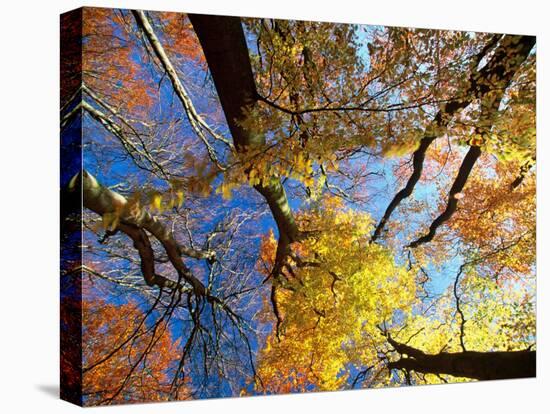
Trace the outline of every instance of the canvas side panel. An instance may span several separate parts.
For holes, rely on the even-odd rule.
[[[78,405],[82,405],[82,256],[81,252],[82,240],[82,203],[81,190],[82,140],[81,82],[82,76],[82,9],[77,9],[61,15],[60,74],[60,123],[61,127],[60,138],[60,203],[61,207],[60,286],[60,398]]]

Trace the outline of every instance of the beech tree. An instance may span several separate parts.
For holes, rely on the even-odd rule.
[[[83,326],[86,343],[83,353],[83,384],[85,404],[194,398],[527,377],[536,375],[535,286],[535,37],[524,36],[170,13],[83,8],[82,80],[63,84],[60,128],[65,132],[82,121],[84,158],[82,171],[72,176],[63,190],[67,197],[83,196]],[[63,23],[68,34],[76,24],[67,18]],[[71,226],[70,213],[66,213],[62,225]]]

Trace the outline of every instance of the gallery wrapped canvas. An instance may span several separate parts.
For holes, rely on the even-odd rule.
[[[61,397],[83,406],[448,383],[532,377],[536,375],[535,292],[536,39],[532,36],[84,7],[61,15]]]

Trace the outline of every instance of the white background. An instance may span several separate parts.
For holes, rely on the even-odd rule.
[[[336,0],[328,2],[297,0],[216,1],[212,0],[71,1],[67,0],[33,2],[20,0],[7,0],[0,9],[0,106],[0,169],[0,411],[7,413],[29,412],[50,413],[75,412],[78,408],[58,399],[58,185],[59,13],[84,5],[120,7],[315,20],[530,34],[537,34],[538,87],[538,379],[394,389],[353,391],[333,393],[139,405],[89,409],[123,413],[168,412],[278,413],[285,412],[315,413],[420,412],[426,413],[529,412],[548,412],[550,387],[548,362],[549,338],[548,296],[549,258],[548,248],[549,220],[548,116],[549,76],[548,70],[549,20],[544,1],[509,1],[457,0],[453,1],[387,0]]]

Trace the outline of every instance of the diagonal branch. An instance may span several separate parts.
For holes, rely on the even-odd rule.
[[[445,210],[430,224],[429,232],[411,243],[406,247],[415,248],[422,244],[430,242],[436,234],[438,228],[444,223],[451,218],[454,212],[456,211],[459,199],[458,194],[462,191],[473,168],[477,160],[481,154],[481,150],[479,146],[471,146],[464,159],[460,167],[457,175],[449,192],[448,201]]]
[[[481,115],[475,130],[475,134],[485,137],[492,130],[494,122],[498,115],[499,108],[505,92],[509,86],[516,72],[529,54],[534,42],[534,38],[518,36],[505,36],[495,54],[493,60],[497,58],[501,59],[490,72],[491,76],[485,79],[478,76],[475,80],[476,87],[483,91],[480,96]],[[459,198],[458,194],[462,191],[475,164],[481,153],[481,148],[476,145],[472,145],[465,157],[449,192],[446,208],[431,224],[428,233],[409,244],[407,247],[414,248],[422,244],[430,242],[436,234],[438,228],[452,217],[457,208]]]
[[[200,251],[180,246],[169,229],[164,226],[159,220],[148,212],[143,210],[136,214],[131,214],[128,203],[125,197],[101,185],[91,174],[84,170],[72,179],[70,185],[72,191],[77,191],[81,185],[84,206],[99,215],[114,214],[120,215],[116,228],[126,234],[132,239],[141,259],[141,267],[144,278],[148,284],[175,289],[182,289],[176,283],[154,273],[154,254],[145,230],[152,234],[162,245],[168,256],[169,260],[177,272],[180,279],[184,280],[191,285],[195,293],[200,296],[206,296],[206,289],[202,282],[194,276],[181,258],[182,254],[197,258],[204,258],[211,259],[215,256],[213,252]]]
[[[171,82],[172,86],[182,105],[192,128],[197,135],[203,142],[211,159],[221,171],[225,169],[220,163],[216,155],[215,150],[208,140],[205,131],[215,139],[218,140],[231,147],[230,141],[214,131],[197,112],[188,93],[153,29],[147,17],[143,11],[133,10],[132,12],[138,25],[161,64]]]
[[[520,171],[518,175],[510,185],[511,190],[513,190],[520,186],[531,169],[535,164],[536,162],[536,156],[537,155],[533,156],[529,159],[520,167]]]
[[[405,187],[397,193],[389,204],[382,218],[376,228],[371,239],[372,242],[376,241],[380,236],[387,222],[400,203],[411,195],[422,174],[423,164],[427,150],[433,141],[442,134],[454,115],[469,105],[476,99],[485,100],[493,92],[502,93],[519,67],[527,57],[535,43],[535,38],[531,36],[513,36],[505,35],[500,41],[489,61],[479,70],[475,70],[479,63],[492,48],[495,44],[494,37],[474,59],[468,87],[464,92],[445,104],[425,130],[424,135],[417,149],[413,154],[413,171]],[[476,151],[472,150],[470,158],[474,157]]]

